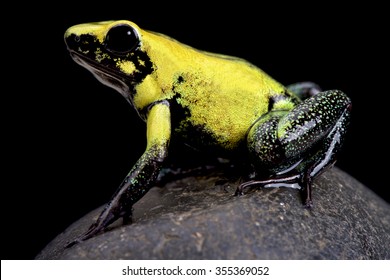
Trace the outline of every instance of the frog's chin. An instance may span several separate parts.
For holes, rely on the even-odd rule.
[[[129,92],[129,87],[123,80],[116,77],[112,75],[108,75],[107,73],[101,71],[94,68],[90,68],[92,69],[88,69],[95,77],[97,79],[103,84],[116,90],[120,93],[126,97],[128,97],[127,96]]]
[[[113,72],[109,74],[101,69],[105,69],[100,65],[94,61],[88,58],[83,56],[76,52],[71,51],[70,53],[73,60],[78,64],[85,68],[92,73],[95,77],[97,79],[103,84],[116,90],[120,93],[127,99],[129,98],[129,86],[127,82],[125,77],[119,73],[115,73],[115,71],[111,71]]]

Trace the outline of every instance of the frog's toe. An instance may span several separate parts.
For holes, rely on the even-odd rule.
[[[100,231],[96,225],[97,224],[93,224],[87,231],[77,238],[72,241],[67,243],[65,246],[65,248],[69,248],[86,240],[94,236],[101,231],[101,229]]]

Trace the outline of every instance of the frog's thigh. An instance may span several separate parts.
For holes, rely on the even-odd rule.
[[[260,119],[253,125],[248,134],[248,149],[257,162],[265,166],[274,167],[300,160],[303,155],[320,146],[326,145],[320,149],[334,150],[341,144],[349,118],[350,104],[350,100],[343,92],[336,90],[332,90],[319,93],[297,105],[293,110],[280,112],[276,111],[272,111]],[[336,146],[334,140],[339,143]]]
[[[320,87],[316,84],[312,82],[299,82],[287,86],[288,90],[292,92],[302,100],[309,98],[321,92],[322,91]]]

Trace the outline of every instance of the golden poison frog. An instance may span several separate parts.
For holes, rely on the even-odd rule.
[[[255,172],[255,176],[237,187],[236,195],[242,194],[245,188],[255,185],[271,185],[296,184],[301,188],[304,206],[312,207],[312,180],[327,167],[332,166],[343,142],[350,119],[351,101],[344,93],[338,90],[321,91],[314,83],[298,83],[286,87],[276,81],[256,66],[242,59],[198,50],[159,33],[143,30],[131,21],[121,20],[74,25],[67,30],[64,36],[67,47],[73,60],[87,69],[102,83],[118,91],[136,110],[147,126],[147,140],[146,149],[125,178],[98,218],[84,234],[68,244],[69,246],[90,238],[103,231],[112,223],[121,217],[126,222],[131,221],[133,205],[146,194],[156,180],[168,155],[168,151],[176,148],[176,144],[180,143],[224,157],[245,157]]]

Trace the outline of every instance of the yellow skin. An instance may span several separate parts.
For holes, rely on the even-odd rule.
[[[70,244],[71,245],[94,236],[118,218],[131,219],[131,206],[144,195],[152,185],[161,168],[161,164],[166,158],[171,137],[199,149],[216,150],[227,154],[236,152],[244,147],[258,159],[259,165],[263,165],[279,174],[286,170],[297,169],[306,176],[295,175],[286,176],[273,182],[289,183],[300,178],[312,178],[327,165],[334,161],[333,154],[339,144],[324,142],[323,153],[310,150],[311,146],[326,137],[331,139],[342,137],[339,127],[347,125],[350,100],[340,91],[331,91],[309,96],[308,101],[302,102],[313,88],[318,92],[312,84],[308,86],[287,88],[276,81],[256,66],[240,58],[200,51],[177,41],[165,35],[140,29],[135,23],[124,20],[75,25],[65,32],[65,41],[72,57],[75,61],[93,73],[98,80],[120,92],[134,107],[147,124],[147,146],[145,152],[137,162],[99,218],[84,235]],[[335,106],[341,110],[322,113],[327,105]],[[311,203],[310,192],[305,203]],[[325,161],[321,155],[325,153],[329,155]],[[303,154],[309,159],[301,159]],[[323,123],[328,124],[323,129]]]

